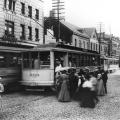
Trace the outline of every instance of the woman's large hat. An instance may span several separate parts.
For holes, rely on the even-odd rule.
[[[58,72],[70,69],[70,67],[61,67],[54,72]]]

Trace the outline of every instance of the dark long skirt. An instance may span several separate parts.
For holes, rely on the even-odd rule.
[[[104,96],[105,94],[105,90],[104,86],[103,81],[104,80],[100,79],[97,84],[97,95],[100,96]]]
[[[80,102],[80,106],[82,107],[86,107],[93,108],[95,107],[94,95],[92,91],[88,88],[83,88],[82,90],[82,94]]]
[[[74,96],[74,100],[79,101],[80,101],[83,93],[82,89],[83,91],[82,85],[78,86],[78,87]]]
[[[65,102],[69,102],[70,100],[70,92],[68,90],[67,82],[65,81],[64,80],[61,86],[61,89],[58,95],[58,101]]]

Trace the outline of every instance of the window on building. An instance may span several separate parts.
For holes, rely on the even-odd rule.
[[[93,34],[93,38],[96,38],[95,34],[94,36]]]
[[[87,49],[89,49],[89,42],[87,42]]]
[[[85,41],[83,41],[83,46],[85,49]]]
[[[10,10],[15,11],[15,3],[17,3],[13,0],[4,0],[4,6],[5,8]]]
[[[24,16],[25,12],[25,4],[21,2],[21,12]]]
[[[100,47],[100,51],[102,51],[102,44]]]
[[[35,17],[38,21],[39,19],[39,11],[40,10],[36,9],[36,13]]]
[[[9,10],[15,11],[15,1],[13,0],[9,0]]]
[[[28,6],[28,17],[32,18],[32,7],[30,6]]]
[[[75,38],[75,47],[77,47],[77,40]]]
[[[25,25],[21,24],[20,27],[21,25],[21,34],[20,38],[21,40],[25,39]]]
[[[7,21],[6,19],[5,24],[5,33],[6,35],[10,34],[14,35],[14,23],[10,21]]]
[[[9,8],[8,6],[9,10],[12,10],[12,0],[9,0],[9,6],[8,4]]]
[[[82,45],[80,39],[79,42],[79,47],[81,48]]]
[[[92,49],[92,42],[91,44],[91,51]]]
[[[98,51],[98,45],[96,43],[96,51]]]
[[[13,1],[13,11],[15,11],[15,1]]]
[[[94,42],[93,45],[93,49],[95,52],[95,47],[96,47]]]
[[[37,42],[39,39],[39,29],[35,28],[35,38]]]
[[[7,8],[7,0],[4,0],[4,7]]]
[[[32,40],[32,27],[28,26],[29,35],[28,38],[30,40]]]

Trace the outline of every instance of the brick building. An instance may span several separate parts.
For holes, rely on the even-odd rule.
[[[15,41],[17,45],[18,44],[30,46],[34,46],[38,44],[42,44],[43,42],[43,1],[41,0],[0,0],[0,38],[2,38],[0,41],[0,42],[5,43],[3,42],[7,43],[9,41]]]

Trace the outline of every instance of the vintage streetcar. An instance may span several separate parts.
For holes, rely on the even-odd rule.
[[[13,88],[17,86],[18,84],[19,86],[19,82],[21,79],[21,52],[23,49],[11,47],[8,47],[0,46],[0,84],[2,84],[4,88],[3,87],[4,91],[3,92]]]
[[[31,87],[50,87],[54,86],[55,82],[55,75],[57,63],[58,61],[60,62],[62,67],[73,67],[77,70],[79,70],[81,68],[85,69],[84,68],[86,67],[90,69],[90,70],[94,70],[97,66],[99,66],[100,57],[99,53],[95,52],[96,51],[85,50],[81,48],[77,48],[70,46],[58,44],[49,44],[47,45],[41,45],[29,50],[23,52],[22,55],[22,79],[21,84],[26,87],[30,88]]]

